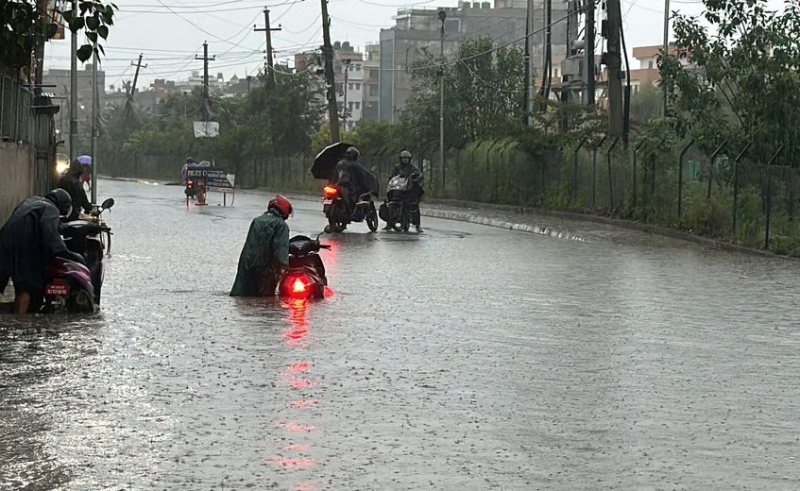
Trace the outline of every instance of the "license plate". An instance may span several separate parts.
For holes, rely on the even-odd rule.
[[[328,198],[327,198],[323,200],[323,205],[329,205],[333,203],[333,200]]]
[[[47,284],[45,294],[48,296],[67,296],[69,292],[69,288],[65,283],[61,282],[53,282],[55,283]]]

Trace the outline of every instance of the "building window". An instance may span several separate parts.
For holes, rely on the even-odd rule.
[[[359,71],[363,70],[362,69],[362,65],[361,64],[357,64],[356,66],[356,70]]]
[[[361,83],[356,83],[355,86],[356,90],[361,90]]]
[[[348,83],[348,90],[354,90],[354,84],[352,83]]]
[[[654,67],[654,63],[651,59],[648,63],[648,67],[649,69],[653,69]]]
[[[355,108],[356,110],[360,110],[361,103],[359,102],[355,102]]]
[[[354,107],[354,103],[353,102],[349,102],[348,105],[350,111],[352,111]]]

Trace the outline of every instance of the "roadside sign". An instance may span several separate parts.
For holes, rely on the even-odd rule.
[[[234,192],[235,182],[235,174],[228,174],[222,169],[215,168],[207,171],[206,180],[206,185],[208,190],[217,192],[230,193]]]
[[[199,122],[193,122],[194,134],[195,138],[218,137],[219,135],[219,123],[210,121],[204,122],[203,120]]]

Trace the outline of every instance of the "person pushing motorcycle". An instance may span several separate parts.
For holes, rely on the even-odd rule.
[[[236,278],[229,296],[274,296],[282,272],[289,266],[289,228],[285,221],[292,215],[293,209],[291,202],[285,197],[279,195],[269,201],[267,211],[253,220],[240,256]]]
[[[423,184],[424,178],[422,172],[415,166],[411,162],[412,157],[410,151],[404,150],[400,154],[398,163],[393,167],[389,180],[397,176],[408,178],[414,187],[414,192],[411,193],[413,201],[410,203],[411,207],[411,222],[415,227],[418,234],[422,232],[419,206],[419,202],[423,192]],[[387,223],[383,230],[392,230],[392,225]]]

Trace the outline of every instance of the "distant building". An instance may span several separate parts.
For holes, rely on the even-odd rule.
[[[380,84],[380,43],[377,44],[367,44],[365,48],[365,57],[363,65],[364,71],[364,76],[363,80],[364,86],[362,102],[362,120],[379,120]]]
[[[496,46],[509,44],[524,50],[525,27],[527,0],[496,0],[494,9],[489,2],[461,2],[457,8],[449,7],[428,9],[414,8],[398,10],[394,27],[380,31],[380,92],[379,113],[381,119],[396,122],[413,88],[411,75],[407,70],[413,63],[423,60],[422,54],[425,49],[438,58],[440,50],[440,34],[441,22],[438,17],[439,10],[446,12],[444,43],[445,58],[452,60],[463,41],[487,37],[492,39]],[[566,55],[567,22],[555,22],[552,28],[552,57]],[[544,40],[542,35],[532,35],[532,57],[534,69],[541,67]],[[532,0],[534,16],[532,24],[535,33],[543,32],[543,0]],[[567,0],[552,0],[552,19],[562,19],[568,15]],[[571,26],[571,39],[575,39],[576,26]]]
[[[59,105],[60,109],[55,119],[57,139],[66,139],[69,134],[70,116],[70,96],[71,78],[69,69],[51,69],[43,71],[43,85],[47,86],[45,90],[52,95],[53,104]],[[77,98],[78,112],[77,116],[79,141],[80,148],[88,148],[91,136],[92,96],[93,92],[92,77],[92,63],[86,63],[83,70],[78,72],[78,91]],[[105,72],[98,69],[97,74],[98,88],[98,107],[102,109],[105,105]]]

